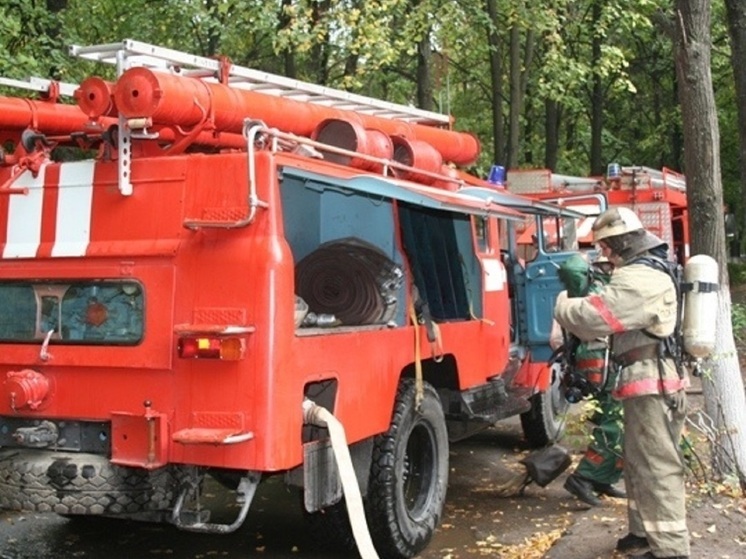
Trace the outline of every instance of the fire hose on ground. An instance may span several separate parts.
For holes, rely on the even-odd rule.
[[[332,449],[339,472],[345,497],[348,515],[357,547],[362,559],[378,559],[378,555],[373,545],[366,520],[361,494],[347,443],[343,426],[332,413],[323,407],[316,404],[307,398],[302,405],[304,422],[326,428],[328,429],[332,445]]]

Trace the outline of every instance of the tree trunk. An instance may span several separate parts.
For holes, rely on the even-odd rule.
[[[47,19],[49,23],[45,31],[45,33],[49,40],[50,48],[56,49],[58,47],[63,47],[61,37],[61,18],[55,17]],[[67,8],[68,0],[46,0],[46,7],[50,14],[58,14]],[[60,69],[57,64],[53,64],[49,68],[47,75],[55,79],[60,79]]]
[[[319,26],[323,25],[324,31],[322,35],[315,40],[311,49],[311,64],[315,66],[314,74],[316,83],[322,85],[328,85],[329,79],[329,59],[330,39],[327,22],[324,21],[330,8],[330,4],[329,0],[321,0],[312,4],[311,19],[313,29],[318,29]]]
[[[591,98],[591,131],[590,164],[591,175],[596,176],[603,175],[605,166],[603,160],[602,143],[604,105],[605,97],[604,86],[600,72],[593,72]],[[592,42],[592,59],[591,64],[592,68],[600,68],[602,41],[604,37],[594,32]],[[596,24],[600,21],[602,13],[602,6],[600,0],[594,0],[592,7],[592,28],[596,28]]]
[[[284,65],[284,75],[291,78],[297,78],[297,71],[295,55],[291,48],[287,48],[282,53]],[[292,21],[288,15],[293,0],[282,0],[278,20],[278,30],[281,30],[291,25]]]
[[[526,92],[528,76],[528,70],[532,62],[535,40],[535,33],[531,30],[527,31],[522,59],[521,54],[521,29],[515,24],[510,31],[510,93],[509,126],[508,165],[511,169],[518,166],[518,158],[521,141],[520,127],[523,110],[523,102]]]
[[[559,116],[560,112],[558,103],[554,100],[548,99],[545,102],[545,155],[544,166],[548,169],[555,171],[558,159],[559,143]]]
[[[739,155],[741,191],[741,212],[743,221],[738,229],[742,238],[746,233],[746,67],[743,63],[746,58],[746,4],[741,0],[726,0],[728,27],[731,40],[731,60],[735,82],[736,101],[739,141]]]
[[[710,0],[676,0],[674,45],[680,103],[682,115],[687,183],[688,207],[698,211],[689,211],[692,254],[707,254],[716,259],[720,267],[720,290],[718,294],[718,317],[716,323],[716,346],[710,369],[704,376],[702,383],[705,399],[705,410],[716,427],[712,448],[714,470],[720,474],[738,473],[743,487],[746,488],[746,400],[731,325],[731,300],[729,290],[723,214],[722,183],[719,159],[720,151],[719,133],[711,73]]]
[[[508,153],[507,167],[512,168],[517,167],[518,163],[521,105],[521,76],[520,29],[517,25],[513,25],[510,30],[510,95],[509,118]]]
[[[488,30],[489,58],[492,89],[491,110],[492,114],[493,150],[493,163],[504,165],[505,147],[503,109],[503,70],[500,52],[499,38],[497,31],[499,22],[496,4],[496,0],[487,0],[486,4],[490,22],[490,26]]]
[[[433,84],[431,68],[432,51],[430,34],[428,31],[418,45],[417,68],[417,101],[419,109],[428,110],[433,110]]]
[[[684,169],[683,152],[683,132],[681,128],[678,124],[672,126],[670,138],[671,151],[673,164],[673,169]],[[675,78],[672,94],[672,98],[668,101],[675,104],[679,98],[678,91],[679,85]],[[675,74],[676,72],[676,66],[670,70]]]

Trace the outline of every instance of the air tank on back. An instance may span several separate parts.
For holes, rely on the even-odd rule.
[[[684,349],[687,353],[696,358],[705,358],[711,355],[714,350],[716,341],[716,324],[718,307],[717,294],[719,272],[716,260],[707,255],[699,254],[690,258],[684,268],[684,282],[687,287],[684,304],[683,329],[683,339]]]

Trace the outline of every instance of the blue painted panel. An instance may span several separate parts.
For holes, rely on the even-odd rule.
[[[528,345],[548,344],[551,330],[554,304],[558,293],[564,289],[557,272],[560,263],[569,257],[571,253],[539,254],[536,259],[526,264],[525,283],[527,339]]]

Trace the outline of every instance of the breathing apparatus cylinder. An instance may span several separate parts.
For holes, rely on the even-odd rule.
[[[699,254],[689,259],[684,268],[684,284],[687,288],[684,297],[683,326],[683,343],[685,352],[696,358],[707,358],[715,349],[715,328],[718,304],[717,299],[718,279],[719,273],[717,261],[710,256]]]

